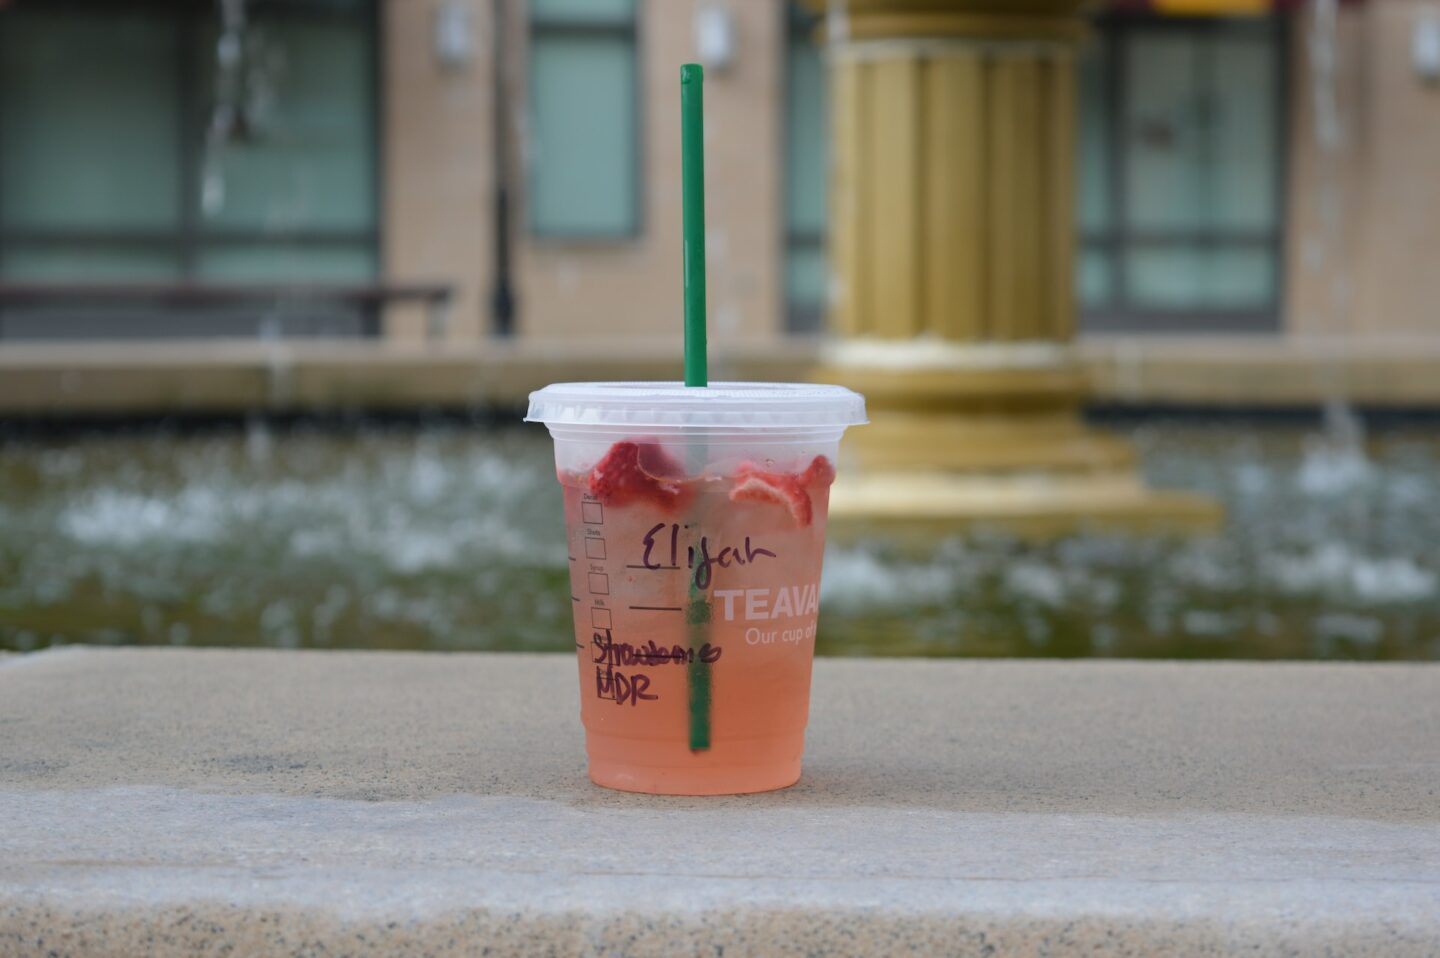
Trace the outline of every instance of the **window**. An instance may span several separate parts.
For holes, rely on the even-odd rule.
[[[1077,215],[1081,240],[1076,265],[1079,297],[1087,328],[1172,329],[1261,329],[1273,327],[1278,313],[1283,40],[1279,17],[1207,20],[1118,18],[1106,24],[1101,43],[1089,53],[1081,68]]]
[[[0,12],[0,277],[36,281],[180,281],[367,280],[377,271],[375,13],[372,3],[317,0],[248,3],[241,68],[227,71],[216,60],[221,30],[213,3],[74,1],[20,5]],[[218,121],[227,104],[236,107],[228,126]]]
[[[634,0],[530,0],[528,199],[527,208],[530,231],[539,237],[606,238],[634,236],[640,228],[637,65],[637,34]]]
[[[181,161],[180,96],[175,84],[174,59],[179,33],[174,22],[115,9],[84,16],[27,5],[0,13],[0,230],[0,266],[7,278],[72,279],[170,278],[179,276],[178,233],[182,200],[176,188]]]
[[[788,5],[785,60],[784,209],[784,281],[787,331],[814,332],[822,327],[826,302],[827,272],[824,243],[827,185],[827,85],[824,62],[814,38],[817,19],[793,3]]]
[[[376,195],[375,116],[372,99],[373,78],[372,17],[335,16],[348,5],[334,4],[328,15],[322,7],[310,16],[276,15],[258,20],[257,77],[252,81],[256,133],[207,138],[202,146],[198,188],[200,241],[195,273],[213,279],[362,280],[375,274]],[[218,103],[217,88],[223,81],[214,69],[206,69],[200,78],[201,102]],[[203,49],[214,49],[219,32],[210,23],[200,30]],[[256,234],[269,238],[265,243],[253,242]]]

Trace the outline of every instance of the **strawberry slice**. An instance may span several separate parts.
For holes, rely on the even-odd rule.
[[[659,442],[640,440],[635,443],[638,447],[637,463],[640,470],[646,475],[654,479],[667,479],[676,480],[683,479],[685,474],[682,465],[667,453]]]
[[[683,497],[684,487],[680,480],[684,470],[657,444],[622,440],[613,445],[591,471],[588,478],[588,491],[603,503],[618,506],[637,501],[644,501],[668,509],[677,506]]]
[[[834,482],[836,474],[833,464],[824,455],[817,455],[800,476],[801,485],[807,487],[818,484],[827,486]]]
[[[731,501],[767,503],[785,506],[800,527],[810,526],[813,516],[812,502],[799,475],[763,471],[746,462],[737,469],[736,485],[730,494]]]

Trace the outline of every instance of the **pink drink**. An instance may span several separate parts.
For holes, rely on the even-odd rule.
[[[558,473],[564,489],[581,700],[591,778],[600,785],[627,790],[671,794],[723,794],[783,788],[798,780],[806,726],[832,461],[843,425],[828,422],[769,425],[728,422],[707,431],[651,421],[629,435],[617,435],[614,426],[567,431],[552,407],[543,408],[557,443]],[[721,387],[688,391],[725,395],[727,391],[796,390],[808,394],[828,387]],[[605,390],[607,383],[553,388],[532,396],[532,417],[536,418],[536,398],[561,389]],[[849,422],[864,417],[856,396],[843,413]],[[692,420],[709,414],[708,404],[688,414]],[[768,409],[767,394],[752,402]]]

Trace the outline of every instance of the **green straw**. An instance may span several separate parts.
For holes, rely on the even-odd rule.
[[[703,70],[699,64],[684,64],[681,68],[683,231],[684,319],[684,380],[687,387],[707,387],[705,232],[703,136]],[[686,613],[691,660],[686,667],[689,705],[689,743],[692,751],[709,750],[711,742],[711,667],[698,658],[709,631],[710,607],[706,595],[696,586],[693,568],[689,573],[689,596]]]
[[[703,71],[699,64],[686,64],[681,67],[683,229],[684,311],[684,378],[686,387],[707,387],[705,233],[703,133]]]

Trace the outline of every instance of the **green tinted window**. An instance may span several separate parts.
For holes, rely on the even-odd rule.
[[[554,23],[558,21],[570,21],[596,23],[628,24],[634,15],[634,0],[530,0],[529,8],[533,19]]]
[[[1122,125],[1127,170],[1124,184],[1126,225],[1133,229],[1199,228],[1204,211],[1203,180],[1206,175],[1204,145],[1207,137],[1198,100],[1195,80],[1201,45],[1195,36],[1173,31],[1132,33],[1122,45],[1127,83]]]
[[[785,286],[787,326],[792,332],[817,330],[822,324],[828,281],[823,237],[827,220],[827,86],[824,60],[813,38],[814,20],[792,4],[787,21],[784,158],[785,220]]]
[[[1126,264],[1132,298],[1138,305],[1159,309],[1245,308],[1270,296],[1276,281],[1274,257],[1265,250],[1224,248],[1218,249],[1191,246],[1160,249],[1130,251]]]
[[[207,146],[203,162],[201,211],[205,227],[244,228],[282,233],[297,230],[368,230],[374,225],[374,119],[369,88],[372,56],[366,22],[332,17],[291,17],[262,23],[257,35],[256,82],[267,88],[267,95],[255,99],[248,132]],[[214,72],[206,71],[205,102],[213,100]],[[201,49],[214,49],[214,33],[208,33]]]
[[[786,144],[785,171],[787,224],[794,230],[817,234],[823,231],[826,218],[826,89],[824,67],[819,51],[803,30],[789,42],[786,75]]]
[[[61,9],[42,3],[15,4],[0,13],[0,276],[28,281],[107,282],[237,278],[249,281],[365,280],[376,275],[374,5],[366,0],[303,0],[249,5],[241,68],[229,78],[244,119],[224,135],[215,133],[220,108],[217,16],[215,3],[164,5],[104,0],[73,0]]]
[[[148,229],[174,230],[179,224],[180,202],[175,186],[179,167],[180,107],[174,65],[176,26],[167,20],[105,10],[80,18],[67,11],[5,11],[0,29],[0,214],[7,229],[81,230]]]
[[[374,254],[367,249],[287,247],[284,243],[271,243],[261,247],[207,248],[200,256],[197,268],[200,275],[211,280],[242,282],[263,280],[305,282],[362,282],[375,272]]]
[[[1268,33],[1256,31],[1234,31],[1218,37],[1212,48],[1211,101],[1216,105],[1209,119],[1213,178],[1208,191],[1208,223],[1214,227],[1242,230],[1271,230],[1277,225],[1279,185],[1275,158],[1280,148],[1279,75],[1275,67],[1275,52]]]
[[[1111,160],[1106,107],[1109,78],[1108,47],[1102,35],[1084,49],[1079,59],[1077,163],[1077,221],[1082,235],[1103,231],[1110,226],[1111,202],[1109,177]]]
[[[1123,17],[1107,23],[1104,41],[1081,67],[1077,213],[1081,242],[1076,291],[1092,322],[1140,327],[1163,326],[1264,325],[1274,321],[1279,285],[1279,155],[1282,129],[1280,20],[1274,17],[1182,20]]]
[[[6,250],[3,263],[5,278],[33,282],[113,282],[174,280],[177,272],[177,257],[168,249],[155,250],[115,243],[89,247],[66,244],[56,247],[50,246],[20,245]]]
[[[1075,267],[1076,275],[1077,298],[1082,308],[1090,308],[1107,304],[1111,301],[1113,294],[1112,260],[1104,251],[1088,247],[1082,244],[1078,249]]]
[[[533,233],[563,237],[608,237],[632,235],[639,229],[639,174],[635,31],[632,4],[610,0],[600,3],[553,0],[533,5],[529,69],[528,220]]]

